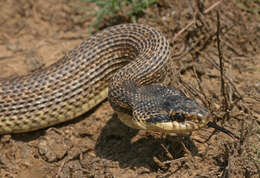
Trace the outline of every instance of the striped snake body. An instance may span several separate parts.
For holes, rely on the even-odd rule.
[[[130,127],[155,131],[183,133],[192,131],[200,128],[206,125],[209,116],[208,111],[193,100],[188,98],[179,90],[162,85],[166,75],[169,62],[170,50],[168,42],[160,32],[153,28],[145,25],[131,24],[124,24],[108,28],[92,36],[55,63],[44,69],[39,70],[28,75],[11,79],[9,78],[0,80],[0,134],[28,132],[60,123],[77,117],[88,111],[102,101],[108,96],[109,101],[121,120]]]

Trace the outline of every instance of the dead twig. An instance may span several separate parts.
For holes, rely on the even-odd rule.
[[[192,25],[196,22],[194,21],[192,21],[182,29],[176,34],[174,36],[173,40],[174,42],[177,38],[179,36],[185,31]],[[208,13],[224,1],[225,0],[220,0],[214,4],[204,11],[203,13],[206,14]]]
[[[217,31],[216,35],[217,41],[217,47],[219,59],[220,72],[221,88],[221,92],[223,96],[224,100],[223,102],[224,104],[225,115],[229,120],[229,104],[227,95],[225,85],[226,87],[224,76],[224,68],[223,55],[221,50],[220,37],[220,20],[219,13],[218,11],[216,12],[217,18]]]

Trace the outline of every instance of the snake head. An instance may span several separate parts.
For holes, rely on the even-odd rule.
[[[189,133],[195,130],[197,130],[207,125],[209,117],[209,111],[203,107],[194,100],[187,97],[184,93],[177,89],[158,85],[153,86],[148,89],[143,89],[147,92],[143,93],[141,92],[143,95],[142,105],[137,103],[133,112],[133,118],[138,121],[138,124],[141,128],[149,130],[170,133]],[[146,98],[150,98],[146,100]]]
[[[124,102],[113,102],[110,96],[110,103],[116,112],[120,120],[129,127],[138,129],[154,131],[158,132],[175,133],[189,133],[195,130],[197,130],[207,125],[209,116],[208,110],[200,105],[194,100],[189,98],[181,91],[177,89],[161,85],[154,84],[145,86],[128,88],[129,90],[126,98],[123,98]]]

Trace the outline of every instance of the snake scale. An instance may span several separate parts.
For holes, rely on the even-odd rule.
[[[170,47],[165,37],[156,29],[146,25],[136,24],[120,24],[106,29],[93,35],[76,47],[55,63],[50,66],[27,75],[14,78],[6,78],[0,80],[0,134],[29,132],[50,126],[73,119],[87,112],[107,97],[111,105],[117,114],[120,120],[128,126],[134,128],[162,132],[187,133],[205,126],[209,117],[209,113],[207,109],[199,105],[196,101],[185,96],[180,90],[164,85],[167,74],[170,56]]]

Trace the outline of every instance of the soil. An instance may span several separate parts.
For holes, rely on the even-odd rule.
[[[52,127],[29,133],[6,135],[0,136],[0,177],[38,178],[61,177],[59,178],[78,177],[213,177],[260,177],[260,49],[260,28],[259,1],[218,1],[211,0],[199,5],[194,1],[175,1],[159,0],[135,18],[137,22],[150,25],[160,30],[168,39],[172,48],[172,72],[171,85],[182,90],[188,95],[207,107],[212,113],[212,121],[234,133],[234,137],[207,127],[195,132],[190,136],[168,135],[135,130],[123,125],[117,118],[107,101],[103,102],[90,112],[72,121]],[[0,78],[12,77],[29,73],[52,64],[80,43],[89,36],[89,26],[96,18],[87,16],[87,11],[83,7],[97,9],[96,4],[72,0],[19,0],[0,1]],[[108,16],[102,21],[96,31],[115,24],[129,22],[130,18],[119,12],[114,16]],[[126,11],[128,7],[124,7],[122,12]],[[211,6],[218,2],[219,6]],[[183,33],[177,33],[184,29]]]

